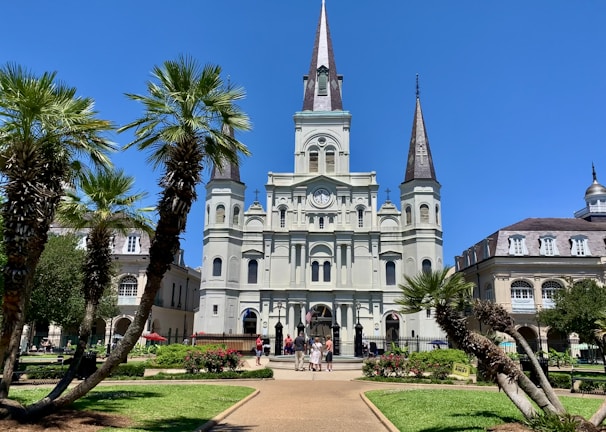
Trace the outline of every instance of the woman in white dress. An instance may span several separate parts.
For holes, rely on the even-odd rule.
[[[314,342],[311,347],[310,360],[311,366],[312,364],[313,371],[320,370],[321,366],[320,364],[322,353],[322,345],[319,339],[319,337],[315,337]]]

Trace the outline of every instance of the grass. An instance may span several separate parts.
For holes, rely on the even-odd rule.
[[[522,421],[523,417],[503,393],[480,391],[450,390],[377,390],[364,393],[372,402],[401,432],[420,432],[424,431],[441,432],[485,431],[485,428],[505,423]],[[562,402],[567,410],[571,413],[581,415],[588,418],[595,412],[601,403],[601,399],[562,397]]]
[[[107,428],[102,431],[118,430],[125,432],[180,432],[188,430],[194,430],[226,409],[252,393],[254,389],[246,387],[195,384],[189,385],[146,384],[141,386],[134,385],[122,386],[118,385],[97,387],[85,397],[74,403],[73,408],[80,410],[94,410],[128,417],[134,421],[133,428]],[[24,404],[33,402],[45,396],[49,391],[44,389],[30,390],[13,389],[10,396]]]

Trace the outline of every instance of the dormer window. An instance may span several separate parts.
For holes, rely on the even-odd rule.
[[[528,255],[528,251],[525,242],[525,236],[519,235],[514,235],[509,238],[510,245],[509,250],[509,254],[519,256],[524,255]]]
[[[318,70],[317,81],[318,82],[317,87],[317,92],[318,96],[328,96],[328,70],[325,66],[321,66]]]
[[[545,236],[540,238],[540,254],[546,256],[551,256],[560,255],[556,244],[556,240],[554,236]]]
[[[588,242],[587,237],[581,235],[575,236],[570,239],[571,245],[571,256],[587,256],[591,255],[591,253],[588,246]]]
[[[136,234],[131,234],[127,236],[124,246],[123,251],[123,253],[132,254],[136,254],[140,253],[140,236]]]

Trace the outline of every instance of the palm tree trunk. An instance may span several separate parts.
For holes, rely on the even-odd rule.
[[[545,411],[554,413],[558,412],[545,395],[537,389],[504,352],[485,337],[469,330],[466,325],[466,320],[460,316],[458,312],[451,307],[440,305],[436,307],[436,319],[439,325],[458,346],[466,352],[475,356],[487,369],[491,373],[493,378],[501,387],[509,398],[517,407],[522,406],[521,412],[525,415],[535,412],[529,400],[523,406],[520,398],[519,389],[523,390],[535,403]],[[503,374],[507,380],[498,377]],[[500,384],[505,381],[510,384],[504,385]]]
[[[500,331],[509,335],[521,346],[527,355],[532,366],[539,380],[540,389],[535,386],[530,380],[525,380],[521,384],[529,395],[538,405],[542,407],[542,405],[530,395],[537,395],[540,391],[546,396],[557,413],[564,413],[565,409],[549,382],[531,348],[525,338],[516,330],[514,321],[506,310],[501,306],[492,302],[486,301],[476,301],[474,304],[474,313],[479,321],[487,325],[496,331]]]
[[[499,386],[505,393],[516,407],[524,416],[527,419],[535,417],[537,413],[533,406],[523,394],[519,392],[517,385],[505,374],[499,372],[496,376],[496,381]]]

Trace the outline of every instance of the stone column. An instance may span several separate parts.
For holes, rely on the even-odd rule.
[[[348,243],[346,246],[346,285],[350,286],[353,285],[352,278],[352,255],[351,244]]]
[[[290,261],[291,259],[290,266],[290,287],[294,287],[296,283],[296,244],[291,244]]]

